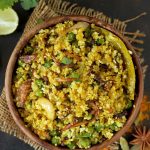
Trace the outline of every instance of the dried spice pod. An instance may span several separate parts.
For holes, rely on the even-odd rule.
[[[140,146],[140,150],[144,150],[148,149],[146,150],[150,149],[150,131],[148,128],[147,130],[145,126],[141,127],[136,127],[135,129],[135,133],[133,133],[133,136],[136,138],[130,142],[130,144],[135,145],[139,145]]]

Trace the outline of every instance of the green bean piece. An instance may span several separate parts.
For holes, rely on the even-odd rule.
[[[69,32],[71,33],[68,33],[68,41],[71,43],[75,41],[76,40],[76,36],[73,32]]]

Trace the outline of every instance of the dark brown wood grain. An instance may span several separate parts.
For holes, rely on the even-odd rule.
[[[20,52],[32,37],[41,29],[43,29],[54,25],[60,22],[63,22],[67,20],[80,21],[84,21],[89,23],[93,23],[110,31],[120,37],[125,44],[127,48],[131,50],[133,53],[132,57],[136,71],[136,96],[134,102],[134,106],[124,127],[119,131],[109,140],[107,140],[102,143],[91,147],[90,150],[100,150],[105,147],[117,140],[125,133],[132,124],[134,121],[139,111],[139,110],[143,96],[143,81],[142,70],[137,56],[130,43],[117,31],[110,25],[103,22],[95,18],[83,16],[63,16],[59,17],[56,17],[49,20],[39,25],[38,25],[32,30],[24,35],[24,37],[19,41],[10,58],[7,67],[5,77],[5,87],[6,97],[9,109],[14,120],[20,129],[32,140],[36,142],[49,150],[64,150],[68,148],[56,147],[45,141],[40,139],[39,137],[32,132],[29,128],[25,127],[25,125],[18,112],[13,100],[12,89],[11,90],[12,82],[12,77],[16,62],[17,59]]]

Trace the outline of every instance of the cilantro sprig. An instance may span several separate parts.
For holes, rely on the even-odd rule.
[[[38,0],[0,0],[0,9],[2,9],[3,10],[13,6],[15,3],[20,2],[22,7],[26,10],[30,10],[28,9],[35,7],[37,4]]]
[[[0,9],[4,10],[5,9],[9,7],[12,7],[16,2],[17,4],[18,0],[0,0]]]
[[[25,10],[29,10],[30,8],[34,8],[37,4],[37,0],[21,0],[21,5]]]

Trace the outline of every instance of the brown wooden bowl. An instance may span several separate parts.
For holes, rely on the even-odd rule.
[[[135,68],[136,74],[136,87],[134,105],[132,109],[129,113],[129,116],[126,123],[122,129],[115,133],[113,137],[109,140],[104,141],[100,144],[95,145],[90,148],[90,150],[99,150],[105,147],[119,139],[128,129],[131,126],[135,119],[139,111],[139,110],[143,95],[143,83],[142,70],[137,56],[130,43],[119,33],[110,25],[101,21],[98,19],[90,17],[82,16],[63,16],[59,17],[56,17],[49,20],[39,25],[38,25],[27,33],[25,35],[19,42],[15,49],[14,50],[9,60],[6,71],[5,80],[5,89],[8,106],[12,116],[14,120],[21,130],[32,140],[42,146],[50,150],[64,150],[68,148],[58,147],[56,147],[49,143],[43,140],[42,140],[28,128],[25,125],[19,114],[17,109],[13,100],[12,89],[12,78],[15,66],[18,56],[20,52],[26,45],[31,38],[41,29],[43,29],[54,25],[58,23],[63,22],[67,20],[80,21],[84,21],[89,23],[93,23],[98,26],[106,29],[118,36],[125,44],[128,49],[132,51],[133,54],[132,57]]]

